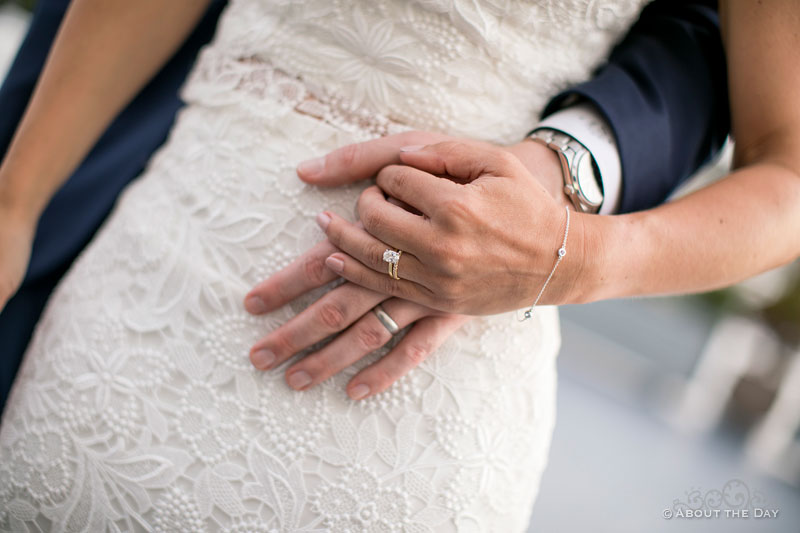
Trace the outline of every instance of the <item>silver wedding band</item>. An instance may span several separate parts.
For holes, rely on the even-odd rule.
[[[396,322],[392,319],[382,306],[383,305],[379,304],[372,309],[372,310],[375,315],[385,328],[393,335],[397,334],[400,330],[400,328]]]

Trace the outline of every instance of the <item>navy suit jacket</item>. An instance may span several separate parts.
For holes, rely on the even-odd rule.
[[[659,205],[682,182],[720,150],[730,131],[726,62],[720,34],[716,0],[683,1],[657,0],[647,6],[624,39],[614,48],[608,62],[595,73],[593,78],[556,96],[544,110],[545,116],[558,110],[566,99],[576,96],[592,102],[607,119],[615,135],[621,160],[622,178],[620,213],[638,211]]]
[[[724,60],[714,5],[703,2],[676,2],[672,0],[657,0],[645,9],[640,19],[614,51],[608,64],[598,71],[595,78],[556,97],[545,112],[552,112],[571,93],[592,101],[608,119],[619,143],[623,171],[622,210],[638,210],[656,205],[720,146],[728,131]],[[163,143],[181,103],[177,94],[201,46],[211,39],[224,1],[215,1],[189,38],[165,66],[113,122],[78,169],[52,199],[39,222],[29,267],[21,288],[0,314],[0,411],[34,327],[52,289],[109,213],[121,189],[141,172],[153,151]],[[69,0],[40,0],[28,33],[0,91],[0,154],[4,154],[31,94]]]

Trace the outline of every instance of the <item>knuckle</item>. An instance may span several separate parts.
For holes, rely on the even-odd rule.
[[[359,160],[361,152],[361,144],[351,144],[339,148],[335,153],[337,163],[343,167],[348,167],[354,165]]]
[[[387,167],[385,175],[391,179],[396,190],[403,190],[408,187],[409,179],[409,171],[408,167],[396,165],[396,166]]]
[[[359,346],[369,353],[381,347],[385,342],[385,336],[381,330],[371,326],[362,326],[357,329],[355,338]]]
[[[394,295],[396,291],[396,285],[395,280],[387,276],[381,276],[378,289],[381,293],[389,295]]]
[[[458,299],[461,295],[461,289],[460,282],[455,279],[443,279],[440,285],[440,294],[443,298],[449,302],[453,302]]]
[[[375,230],[383,225],[383,216],[381,212],[375,209],[370,209],[366,208],[360,211],[360,217],[364,225],[367,230]]]
[[[449,278],[459,276],[463,271],[466,258],[461,246],[444,241],[440,243],[432,251],[432,257],[442,274]]]
[[[307,279],[313,283],[317,284],[321,284],[325,282],[326,274],[326,268],[323,259],[318,257],[308,257],[303,260],[302,267],[304,273]]]
[[[383,253],[387,249],[379,245],[371,245],[368,247],[367,254],[368,260],[370,261],[372,266],[378,268],[382,268],[387,265],[383,260]]]
[[[474,203],[470,198],[463,196],[459,196],[444,200],[441,205],[443,219],[451,224],[458,224],[471,221],[474,217],[475,208]]]
[[[510,152],[506,150],[497,150],[498,162],[501,164],[502,168],[507,168],[516,166],[519,162],[518,158]]]
[[[277,349],[276,353],[278,356],[283,355],[287,356],[295,353],[299,350],[290,337],[285,331],[277,330],[271,340],[273,344]]]
[[[438,260],[439,267],[444,275],[450,278],[456,277],[462,274],[464,266],[461,253],[457,248],[449,247],[448,248],[441,250]]]
[[[421,342],[416,342],[409,345],[404,351],[404,355],[407,361],[411,366],[416,367],[426,359],[433,349],[429,344]]]
[[[334,331],[338,331],[344,328],[346,324],[346,313],[344,307],[338,302],[330,301],[321,304],[318,313],[318,319],[324,326]]]

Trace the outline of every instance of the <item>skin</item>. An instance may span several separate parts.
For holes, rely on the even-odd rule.
[[[189,34],[208,6],[208,1],[163,2],[156,0],[75,0],[71,3],[25,113],[0,167],[0,310],[20,285],[27,267],[36,223],[50,198],[83,159],[112,120],[167,61]]]
[[[108,125],[178,48],[207,8],[208,0],[163,3],[153,0],[126,2],[119,0],[73,0],[69,8],[27,109],[0,168],[0,310],[19,287],[27,267],[37,220],[50,198],[83,159]],[[396,349],[414,362],[422,359],[465,321],[466,317],[446,316],[420,305],[395,299],[384,302],[386,309],[403,326],[414,323],[413,332]],[[332,165],[327,170],[348,169],[335,174],[338,178],[362,179],[388,164],[400,162],[396,155],[400,146],[446,140],[447,136],[417,132],[405,137],[395,137],[388,143],[344,148],[328,159]],[[527,141],[509,149],[518,153],[556,195],[560,194],[556,157]],[[366,319],[353,330],[353,334],[330,347],[353,354],[355,341],[367,352],[388,340],[385,328]],[[290,300],[308,289],[308,285],[288,283],[279,290],[281,300],[265,296],[260,309]],[[321,248],[327,252],[319,260],[305,263],[309,279],[318,282],[335,277],[323,265],[324,258],[334,250]],[[314,331],[340,332],[340,325],[353,319],[349,316],[342,322],[330,305],[325,312],[328,328]],[[401,376],[411,367],[400,360],[387,376]],[[385,300],[385,296],[372,295],[371,299],[353,298],[363,304]],[[292,335],[286,335],[287,349],[293,350],[300,345]],[[349,294],[363,295],[370,292],[352,285]],[[362,308],[355,318],[360,318],[370,307]],[[388,387],[393,378],[383,378]]]
[[[391,298],[383,291],[371,290],[352,283],[346,283],[328,293],[295,317],[254,344],[250,353],[253,365],[262,370],[275,369],[299,352],[325,338],[341,332],[332,342],[287,367],[284,371],[288,385],[298,390],[304,390],[317,385],[388,342],[393,337],[370,310],[380,303],[401,328],[413,325],[401,341],[385,357],[363,369],[352,378],[346,392],[355,400],[380,393],[435,351],[447,338],[471,317],[464,314],[449,313],[436,309],[436,305],[422,305],[399,298]],[[341,184],[383,175],[390,168],[403,169],[401,148],[427,142],[456,142],[454,138],[427,132],[409,132],[344,147],[317,160],[301,164],[297,171],[302,180],[319,185]],[[246,309],[256,315],[275,310],[306,292],[336,279],[338,274],[326,266],[326,259],[339,250],[332,243],[336,236],[318,244],[287,267],[253,288],[244,300]],[[536,142],[524,141],[516,145],[497,148],[511,161],[529,170],[530,182],[520,186],[551,197],[553,203],[562,209],[570,202],[564,194],[560,163],[554,152]],[[386,200],[393,210],[418,212],[412,199],[401,193]],[[380,244],[371,251],[375,264],[383,264],[381,272],[389,280],[381,256],[387,246]],[[346,223],[331,213],[322,213],[317,220],[324,229],[335,218],[334,225]],[[405,255],[402,261],[404,273],[410,257]],[[477,146],[491,146],[473,142]]]
[[[800,249],[800,149],[800,68],[791,52],[798,49],[798,13],[792,0],[723,3],[721,13],[728,57],[734,134],[737,140],[736,169],[727,179],[681,200],[653,210],[614,218],[574,214],[567,255],[544,295],[542,303],[584,302],[622,296],[702,291],[726,285],[795,259]],[[535,185],[547,165],[528,167],[523,154],[514,159],[502,148],[460,141],[401,142],[401,146],[425,144],[426,148],[402,154],[383,146],[382,186],[411,201],[396,186],[426,179],[447,196],[438,198],[440,205],[422,204],[423,216],[399,209],[396,201],[381,200],[373,188],[358,206],[367,231],[348,249],[358,227],[346,228],[335,219],[319,221],[345,249],[326,255],[328,269],[342,263],[341,276],[380,295],[392,316],[420,327],[417,345],[409,343],[408,360],[368,378],[371,394],[388,386],[391,379],[425,358],[440,339],[459,325],[456,319],[443,320],[442,310],[463,317],[463,313],[495,312],[531,302],[553,262],[563,231],[563,212],[553,194],[556,188]],[[152,0],[73,0],[36,90],[0,170],[0,306],[18,287],[27,263],[35,223],[50,197],[83,158],[104,129],[177,48],[205,10],[207,1],[165,3]],[[370,267],[369,235],[404,245],[410,251],[401,264],[401,276],[416,276],[401,283],[387,283],[388,276]],[[308,181],[328,186],[368,175],[356,172],[333,174],[317,163],[298,172]],[[428,225],[439,230],[438,255],[421,240],[408,239],[413,215],[425,221]],[[487,282],[465,287],[461,278],[480,280],[502,272],[517,273],[500,279],[498,292]],[[286,281],[296,289],[283,290],[281,298],[331,275],[323,272],[302,282]],[[344,160],[357,170],[361,160],[358,149],[343,148]],[[487,230],[477,235],[493,247],[484,249],[463,239],[477,228]],[[359,318],[357,311],[345,321],[330,321],[330,332]],[[396,164],[421,167],[413,179]],[[530,186],[512,194],[510,182]],[[514,212],[499,209],[504,200],[512,202]],[[449,155],[463,155],[451,170]],[[390,208],[397,218],[381,218]],[[449,181],[435,174],[446,169]],[[431,298],[422,287],[444,299]],[[520,152],[537,153],[527,145]],[[421,261],[415,271],[412,255]],[[402,298],[412,303],[395,307]],[[349,393],[360,383],[350,382]],[[373,336],[371,347],[381,340]]]
[[[800,255],[800,112],[800,66],[793,52],[800,48],[800,14],[791,0],[722,3],[720,13],[728,63],[733,134],[736,139],[735,168],[725,179],[677,201],[647,211],[611,217],[573,213],[567,253],[541,300],[546,304],[581,303],[618,297],[699,292],[726,286],[791,261]],[[551,195],[536,187],[532,173],[500,147],[459,141],[432,143],[397,152],[377,175],[376,186],[366,189],[358,204],[361,227],[324,212],[318,220],[337,251],[325,258],[325,265],[334,273],[369,290],[454,314],[487,314],[527,307],[535,298],[552,266],[564,232],[565,213]],[[391,280],[380,255],[389,246],[405,250],[400,262],[401,281]],[[386,373],[356,375],[348,386],[349,392],[362,382],[371,390],[383,390],[392,376]],[[307,176],[300,167],[301,179],[322,185],[336,185],[350,180],[334,174]],[[399,208],[387,195],[411,205],[412,211]],[[288,370],[320,368],[300,362]],[[276,336],[261,341],[270,344]]]

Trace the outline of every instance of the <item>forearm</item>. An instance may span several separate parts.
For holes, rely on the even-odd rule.
[[[766,160],[736,171],[721,181],[684,198],[651,210],[615,217],[593,217],[586,221],[586,275],[576,299],[582,301],[646,295],[701,292],[729,285],[769,269],[788,263],[800,255],[800,211],[800,175],[794,166]]]
[[[52,195],[85,156],[111,121],[168,59],[184,39],[207,7],[207,0],[165,3],[152,0],[125,2],[118,0],[73,0],[52,49],[34,94],[0,168],[0,206],[22,212],[24,216],[37,217]]]

